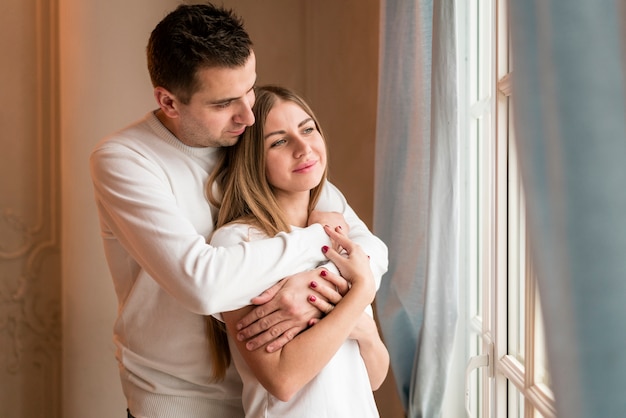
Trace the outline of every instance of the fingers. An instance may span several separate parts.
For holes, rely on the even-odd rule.
[[[284,280],[281,280],[273,286],[267,289],[260,295],[256,297],[251,300],[252,304],[261,305],[271,300],[278,292],[282,288],[284,284]]]
[[[359,244],[355,243],[342,233],[340,228],[333,229],[327,226],[324,226],[324,230],[329,236],[332,241],[341,246],[349,258],[356,257],[370,259],[363,251]],[[321,249],[331,261],[335,261],[337,255],[337,251],[335,251],[331,248],[325,246]]]
[[[273,286],[267,289],[260,295],[251,300],[252,304],[259,305],[259,306],[248,313],[237,323],[237,330],[241,330],[249,326],[265,316],[270,314],[280,308],[277,303],[272,301],[275,295],[281,290],[284,285],[285,281],[281,280]],[[268,328],[257,331],[260,332]],[[268,327],[272,325],[274,324],[268,324]]]
[[[244,316],[237,324],[238,334],[238,338],[240,341],[254,336],[259,333],[264,331],[276,324],[284,320],[280,311],[276,309],[276,303],[270,303],[256,307]]]
[[[324,280],[328,282],[332,286],[334,286],[335,291],[337,291],[342,297],[348,292],[349,288],[349,282],[339,275],[331,272],[325,269],[320,272],[320,277]]]
[[[324,314],[326,315],[330,313],[334,308],[335,305],[323,299],[319,298],[314,295],[311,295],[308,299],[310,303],[318,309]]]
[[[276,324],[262,332],[256,334],[246,342],[246,348],[251,351],[255,350],[269,343],[268,347],[268,352],[272,352],[281,347],[289,341],[296,335],[291,334],[295,328],[292,321],[283,321]],[[238,333],[237,337],[239,341],[243,341],[247,337],[242,337],[242,333]],[[271,351],[269,351],[270,346],[275,348]]]
[[[295,336],[293,333],[307,328],[309,320],[322,315],[319,310],[308,303],[305,299],[313,292],[320,297],[322,296],[310,287],[310,281],[319,277],[319,271],[312,270],[292,276],[270,289],[265,293],[276,293],[270,301],[262,305],[255,307],[237,322],[237,333],[236,338],[240,341],[245,341],[248,350],[254,350],[266,345],[272,350],[280,349],[284,344]]]
[[[310,286],[313,289],[326,300],[333,304],[337,304],[347,292],[349,288],[348,282],[340,276],[332,273],[326,270],[322,270],[320,273],[320,280],[311,281]]]
[[[325,231],[330,238],[335,244],[334,246],[341,246],[349,253],[351,252],[350,249],[355,244],[348,238],[344,235],[341,227],[333,228],[325,224],[324,229]]]
[[[266,351],[270,353],[274,352],[280,349],[307,327],[292,327],[284,332],[281,336],[276,339],[266,346]]]
[[[332,248],[325,246],[321,249],[327,258],[333,262],[338,269],[341,276],[349,282],[351,287],[358,283],[366,286],[365,290],[369,292],[373,289],[375,293],[375,286],[372,288],[373,278],[369,258],[358,244],[353,242],[335,229],[324,227],[325,231],[332,240],[340,244],[347,251],[345,256],[338,253]]]

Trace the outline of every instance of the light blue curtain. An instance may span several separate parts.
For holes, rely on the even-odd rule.
[[[453,345],[458,313],[457,242],[458,223],[456,58],[454,1],[424,0],[381,0],[381,43],[376,155],[374,230],[389,245],[390,267],[377,296],[377,312],[383,335],[391,356],[391,364],[400,397],[408,417],[436,418],[440,416]]]
[[[513,76],[516,136],[527,203],[530,236],[545,322],[549,364],[559,417],[570,418],[626,417],[626,90],[625,73],[626,17],[623,0],[514,0],[509,3],[512,28]]]

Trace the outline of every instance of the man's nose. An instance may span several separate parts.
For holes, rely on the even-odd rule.
[[[249,126],[253,125],[255,121],[254,115],[252,111],[252,105],[255,103],[246,97],[244,97],[241,101],[240,105],[236,114],[234,118],[235,122]]]

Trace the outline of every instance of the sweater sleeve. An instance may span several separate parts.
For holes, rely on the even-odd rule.
[[[180,207],[163,170],[149,158],[145,158],[139,153],[134,153],[112,147],[101,148],[91,154],[90,166],[96,204],[99,213],[105,252],[118,295],[129,293],[137,277],[146,274],[190,311],[206,315],[236,309],[250,304],[250,299],[283,278],[304,270],[310,265],[324,261],[321,247],[330,243],[320,224],[290,233],[280,233],[274,238],[217,248],[208,244],[205,236],[201,235],[190,220],[191,216],[211,216],[205,212],[192,214]],[[199,193],[192,186],[185,193]]]
[[[316,208],[321,211],[341,213],[350,227],[349,238],[360,245],[370,257],[371,263],[371,267],[378,290],[383,276],[387,271],[388,267],[388,249],[385,243],[373,234],[366,225],[349,205],[346,199],[336,186],[327,182]]]

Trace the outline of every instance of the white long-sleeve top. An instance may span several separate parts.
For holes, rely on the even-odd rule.
[[[305,385],[287,402],[282,401],[275,397],[262,385],[237,348],[236,343],[229,334],[229,345],[233,361],[243,383],[242,400],[246,418],[275,418],[286,417],[309,418],[378,418],[379,414],[374,398],[366,365],[361,355],[358,341],[348,338],[325,366],[312,380]],[[266,237],[263,233],[253,226],[236,223],[232,223],[218,229],[212,236],[210,243],[216,246],[227,246],[242,242],[249,242]],[[366,310],[369,315],[373,315],[373,309],[369,305]],[[316,268],[314,264],[309,268]]]
[[[118,300],[118,314],[114,327],[114,338],[122,385],[131,412],[137,417],[241,417],[241,380],[232,368],[223,382],[212,383],[204,316],[249,305],[250,299],[283,278],[325,260],[320,248],[330,243],[320,224],[287,234],[282,232],[274,238],[222,248],[212,247],[205,242],[213,230],[215,208],[210,205],[204,193],[207,179],[216,162],[219,149],[189,147],[183,144],[164,127],[151,111],[138,122],[102,140],[91,153],[90,166],[104,249]],[[356,215],[338,190],[329,183],[322,194],[318,210],[341,212],[350,226],[350,238],[361,245],[371,257],[374,274],[380,280],[387,268],[387,248]]]

